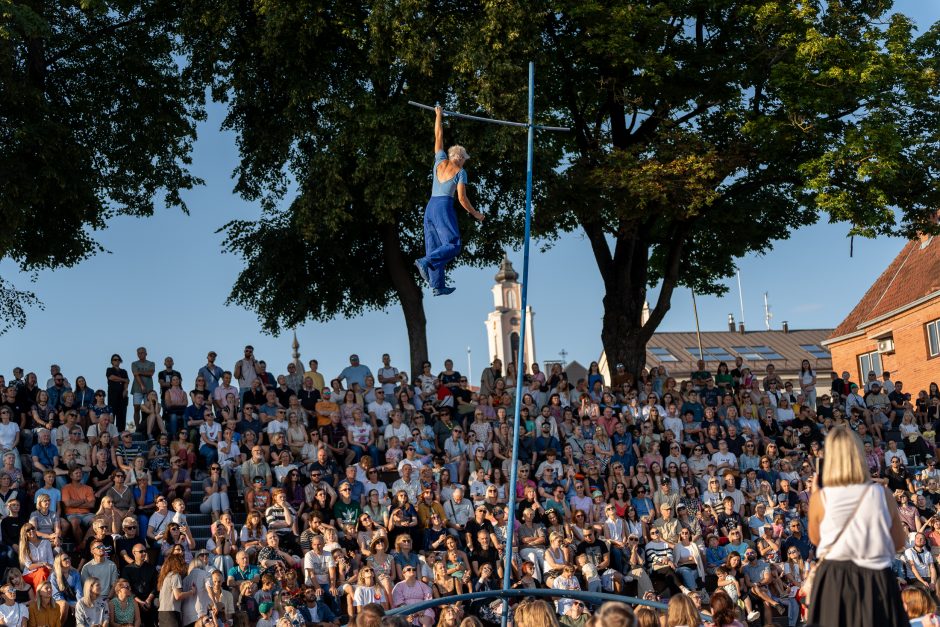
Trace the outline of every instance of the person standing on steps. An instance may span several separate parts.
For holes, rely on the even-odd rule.
[[[426,256],[415,261],[420,277],[432,287],[434,296],[451,294],[456,288],[444,284],[445,266],[461,253],[461,239],[454,207],[455,192],[460,203],[469,214],[482,223],[484,216],[472,206],[467,195],[467,174],[463,167],[470,156],[461,145],[454,145],[446,153],[443,148],[443,110],[438,106],[435,110],[435,160],[432,175],[433,180],[431,197],[426,207],[424,219],[424,229]]]

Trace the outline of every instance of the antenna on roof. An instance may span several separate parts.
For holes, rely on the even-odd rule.
[[[766,330],[771,330],[771,320],[773,317],[769,303],[768,292],[764,292],[763,296],[764,298],[764,317]]]
[[[740,309],[741,316],[740,317],[740,323],[743,324],[745,323],[744,303],[740,269],[738,267],[737,272],[737,280],[739,293]]]

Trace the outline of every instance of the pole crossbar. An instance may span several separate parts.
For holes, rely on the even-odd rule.
[[[515,122],[466,114],[443,109],[443,114],[448,117],[453,117],[494,124],[523,128],[528,128],[530,124],[521,122]],[[542,130],[557,131],[566,132],[571,130],[567,127],[559,127],[539,125],[533,125],[535,129]],[[412,101],[408,101],[408,104],[423,109],[434,111],[435,107]]]

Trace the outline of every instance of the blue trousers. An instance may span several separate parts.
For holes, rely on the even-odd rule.
[[[432,288],[439,289],[444,287],[445,268],[447,264],[459,255],[462,249],[461,240],[456,217],[453,198],[449,196],[435,196],[430,198],[426,208],[424,219],[424,228],[426,256],[421,260],[427,265]]]

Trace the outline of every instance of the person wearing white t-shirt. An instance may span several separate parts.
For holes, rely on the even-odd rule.
[[[397,437],[401,443],[405,443],[410,442],[412,438],[412,429],[402,421],[402,413],[398,410],[392,410],[387,416],[391,417],[391,422],[385,426],[384,433],[384,438],[386,443],[390,441],[391,437]],[[370,405],[370,413],[378,419],[378,415],[373,413],[371,408],[374,403]]]
[[[207,467],[218,461],[218,443],[221,437],[221,425],[215,422],[213,413],[208,411],[205,414],[205,420],[199,429],[201,443],[199,450],[201,455],[207,459]]]
[[[902,466],[908,466],[908,459],[905,452],[902,450],[898,450],[896,441],[892,440],[888,440],[887,444],[889,449],[884,452],[885,464],[886,467],[890,467],[891,461],[895,458],[900,458]]]
[[[723,468],[728,468],[737,469],[737,456],[728,450],[728,446],[726,440],[719,440],[719,450],[711,455],[711,461],[719,471]]]
[[[337,578],[334,560],[329,552],[324,551],[324,539],[322,535],[316,535],[311,538],[310,544],[311,548],[304,556],[303,566],[305,575],[304,580],[306,586],[316,586],[325,592],[335,595],[338,593],[337,586]]]
[[[234,431],[226,427],[223,431],[223,436],[218,445],[218,463],[223,470],[222,477],[228,478],[228,472],[234,469],[237,465],[241,463],[242,455],[239,444],[234,439]]]
[[[388,424],[389,420],[389,415],[393,412],[393,407],[386,399],[386,395],[383,389],[375,389],[375,399],[367,405],[367,411],[377,426],[381,427]]]
[[[5,407],[0,410],[0,452],[4,452],[14,450],[19,442],[20,429],[18,424],[11,421],[12,412],[9,408]]]
[[[936,581],[937,571],[933,554],[927,547],[927,540],[923,533],[917,532],[914,537],[913,545],[904,551],[903,560],[907,567],[907,579],[910,584],[923,588],[926,592],[933,592]]]
[[[270,439],[276,433],[286,433],[288,429],[289,425],[286,415],[286,411],[283,409],[278,409],[275,417],[268,422],[265,429]]]
[[[667,415],[663,422],[666,429],[672,431],[676,437],[676,441],[682,442],[683,422],[679,415]]]
[[[0,590],[0,615],[3,620],[3,625],[14,627],[26,627],[27,622],[29,615],[28,609],[26,605],[15,601],[17,590],[9,583],[3,586]]]

